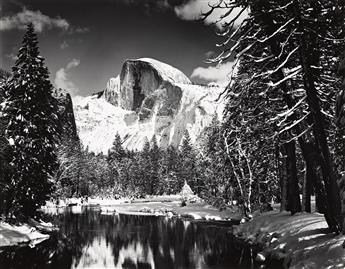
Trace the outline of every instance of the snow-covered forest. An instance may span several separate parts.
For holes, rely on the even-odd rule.
[[[207,61],[220,64],[230,59],[234,61],[233,69],[229,71],[229,83],[219,97],[225,99],[225,107],[222,119],[215,114],[210,125],[205,127],[193,144],[187,130],[179,146],[160,147],[155,136],[146,142],[142,150],[129,150],[124,147],[122,137],[117,134],[113,139],[113,145],[108,154],[91,152],[62,118],[61,106],[56,91],[49,80],[43,57],[39,53],[39,45],[33,25],[29,24],[15,64],[11,71],[1,71],[0,111],[0,214],[7,218],[25,219],[36,216],[47,200],[56,200],[73,197],[124,198],[137,199],[152,195],[178,194],[185,182],[204,202],[223,210],[229,207],[234,208],[248,220],[256,213],[272,209],[271,205],[280,203],[280,210],[289,212],[293,215],[300,212],[317,212],[323,214],[331,233],[345,233],[345,20],[345,2],[341,0],[302,1],[298,0],[244,0],[219,0],[201,17],[204,21],[215,12],[223,11],[220,20],[222,27],[216,30],[219,36],[218,55]],[[248,13],[245,19],[238,24],[238,18],[244,13]]]
[[[281,209],[295,213],[301,211],[311,212],[310,195],[316,195],[317,211],[324,213],[332,231],[338,231],[342,228],[341,215],[342,194],[339,190],[342,186],[341,176],[344,170],[342,122],[342,97],[335,98],[341,96],[342,78],[341,61],[344,49],[342,12],[344,6],[326,1],[315,3],[290,1],[284,4],[272,1],[268,3],[221,2],[213,7],[205,18],[215,9],[228,10],[223,19],[235,12],[239,14],[249,9],[252,13],[235,30],[236,16],[225,24],[220,34],[224,41],[220,45],[220,54],[209,61],[220,62],[235,56],[237,63],[232,73],[231,82],[224,92],[227,102],[224,117],[220,121],[215,114],[212,124],[205,128],[199,138],[199,142],[192,145],[187,131],[180,147],[159,148],[155,137],[146,143],[142,152],[128,151],[123,148],[121,137],[115,136],[113,146],[108,155],[96,154],[84,149],[77,137],[68,134],[58,119],[58,108],[43,60],[38,51],[38,42],[32,26],[29,26],[12,73],[3,72],[2,93],[3,142],[2,151],[2,194],[4,198],[1,209],[3,213],[15,213],[16,209],[22,213],[31,215],[50,195],[54,197],[91,196],[99,195],[120,197],[125,196],[141,197],[145,195],[152,195],[176,193],[186,180],[196,194],[209,201],[222,199],[225,204],[234,199],[249,212],[256,210],[263,204],[273,201],[281,203]],[[23,209],[31,203],[31,208]]]

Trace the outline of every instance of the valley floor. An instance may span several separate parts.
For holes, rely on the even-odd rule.
[[[135,214],[160,215],[177,216],[185,218],[189,218],[197,220],[201,219],[210,220],[231,220],[235,219],[240,220],[241,216],[233,210],[228,209],[221,211],[214,207],[210,205],[203,203],[197,203],[189,204],[185,206],[181,207],[180,202],[139,202],[128,204],[123,204],[115,206],[107,207],[102,207],[102,212],[110,212],[115,211],[121,214]]]
[[[247,246],[258,246],[263,250],[256,255],[256,260],[265,263],[280,260],[286,267],[293,268],[345,268],[345,251],[343,247],[343,243],[345,239],[345,235],[336,235],[328,233],[327,225],[322,214],[314,213],[302,213],[291,216],[289,212],[281,212],[274,210],[255,217],[250,221],[236,226],[233,230],[234,236]],[[201,220],[241,220],[240,215],[229,209],[221,211],[214,207],[198,202],[181,207],[180,200],[156,198],[151,199],[137,200],[130,202],[126,200],[102,200],[98,201],[101,210],[101,214],[132,214],[164,216],[171,217],[175,216],[192,219]],[[25,225],[19,227],[15,227],[5,223],[0,223],[0,247],[6,245],[18,245],[24,243],[36,243],[46,239],[48,236],[40,233]],[[84,210],[85,207],[79,205],[70,207],[72,211]],[[49,207],[47,211],[56,210],[53,213],[63,209]],[[97,200],[89,200],[94,204]]]

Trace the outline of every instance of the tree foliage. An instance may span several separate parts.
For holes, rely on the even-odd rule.
[[[58,125],[57,102],[53,95],[53,88],[49,80],[49,74],[47,69],[44,64],[44,60],[39,54],[37,38],[32,24],[30,23],[24,36],[22,46],[19,50],[18,54],[18,58],[12,70],[11,75],[4,85],[5,95],[5,101],[2,113],[3,113],[7,123],[5,134],[6,138],[9,143],[10,155],[9,164],[12,169],[9,177],[6,182],[8,191],[11,191],[11,199],[8,201],[11,205],[8,213],[13,213],[19,215],[32,216],[36,213],[36,209],[43,205],[52,191],[52,185],[51,178],[57,166],[57,160],[55,150],[59,132]]]
[[[273,144],[288,145],[294,140],[298,141],[307,170],[314,169],[315,165],[320,168],[323,190],[319,192],[318,200],[331,230],[336,232],[340,230],[342,223],[340,212],[340,201],[336,181],[331,145],[328,140],[333,138],[328,131],[332,125],[329,117],[334,109],[334,97],[338,91],[336,67],[344,47],[344,14],[345,6],[343,1],[304,1],[300,0],[284,1],[267,0],[257,1],[251,0],[239,1],[235,0],[227,1],[219,0],[204,17],[208,16],[217,9],[224,9],[224,15],[221,19],[232,17],[226,22],[220,35],[224,37],[225,41],[219,44],[222,49],[220,54],[211,61],[220,63],[235,57],[240,75],[245,70],[249,70],[248,80],[240,80],[243,84],[237,93],[236,85],[228,85],[227,96],[230,100],[233,96],[241,101],[249,100],[246,105],[250,105],[250,100],[257,101],[256,109],[250,111],[250,117],[254,119],[254,123],[264,126],[271,121],[276,126],[268,129],[270,133],[274,132],[274,136],[266,136]],[[300,192],[291,186],[298,185],[295,174],[294,169],[288,169],[288,179],[289,189],[295,191],[288,196],[295,196]],[[307,148],[307,142],[313,144],[317,154],[317,163],[311,161]],[[236,146],[243,157],[250,152],[242,149],[246,139],[228,137],[230,141],[241,141],[241,147]],[[236,20],[240,14],[246,11],[250,14],[237,28]],[[292,158],[287,158],[290,168],[296,161],[295,154],[291,150]],[[230,125],[227,133],[237,132],[238,126]],[[239,113],[237,122],[241,122],[243,115]],[[291,200],[296,206],[292,211],[299,210],[298,204]],[[262,122],[259,117],[268,111]],[[247,163],[254,162],[254,158],[249,158]],[[237,109],[229,112],[238,114]],[[253,140],[250,144],[252,148],[255,144]],[[314,187],[319,184],[314,182]]]

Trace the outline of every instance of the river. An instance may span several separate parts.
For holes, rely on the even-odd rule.
[[[106,215],[97,210],[87,210],[77,214],[69,211],[60,214],[47,216],[53,223],[59,227],[59,231],[53,234],[50,239],[33,248],[27,247],[8,249],[0,253],[0,268],[42,268],[91,268],[166,269],[174,268],[189,269],[203,268],[208,269],[251,268],[250,251],[241,249],[233,243],[229,225],[215,222],[198,221],[198,222],[176,218],[114,214]]]

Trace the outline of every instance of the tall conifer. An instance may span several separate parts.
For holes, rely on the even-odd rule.
[[[44,59],[39,54],[37,37],[34,31],[33,24],[29,24],[20,49],[19,48],[18,58],[12,70],[12,75],[8,81],[4,111],[5,116],[9,122],[6,128],[6,137],[10,144],[13,158],[9,161],[14,171],[11,177],[11,187],[13,191],[12,199],[12,211],[18,215],[31,216],[35,214],[37,208],[43,204],[48,197],[52,190],[52,184],[49,179],[57,167],[57,160],[55,149],[58,137],[57,136],[59,129],[57,111],[58,111],[56,99],[52,95],[53,91],[53,87],[49,79],[48,69],[44,66]]]

